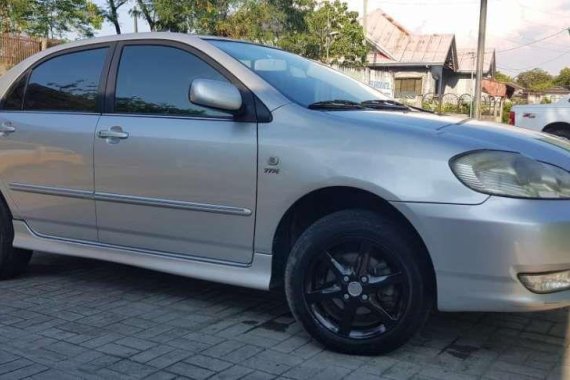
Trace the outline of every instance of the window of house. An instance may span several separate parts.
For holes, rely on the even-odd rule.
[[[23,110],[65,111],[70,112],[96,112],[99,85],[107,53],[109,48],[101,48],[59,55],[41,64],[32,71],[26,90]]]
[[[395,81],[395,98],[413,97],[422,95],[422,78],[396,78]]]
[[[191,103],[189,99],[189,92],[191,84],[194,79],[209,79],[223,81],[228,81],[221,74],[208,64],[196,56],[186,51],[174,47],[151,45],[124,46],[119,66],[116,87],[115,112],[126,114],[144,114],[205,117],[228,117],[230,113],[211,109]]]

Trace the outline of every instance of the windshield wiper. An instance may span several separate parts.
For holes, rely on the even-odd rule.
[[[360,104],[365,107],[369,108],[385,110],[402,111],[416,111],[430,113],[434,112],[426,110],[417,107],[406,105],[402,103],[392,100],[388,100],[376,99],[374,100],[370,100],[364,101]]]
[[[340,99],[335,99],[333,100],[329,100],[316,102],[309,105],[308,106],[309,109],[319,110],[334,109],[340,110],[355,109],[361,109],[366,108],[359,103],[353,101]]]
[[[410,109],[409,107],[401,103],[395,101],[389,100],[375,99],[377,100],[369,100],[361,102],[360,104],[365,107],[369,108],[387,110],[405,111],[409,111]]]

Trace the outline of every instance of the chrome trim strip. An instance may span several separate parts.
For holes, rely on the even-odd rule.
[[[34,193],[40,194],[92,200],[156,207],[179,209],[222,214],[244,216],[251,216],[253,212],[249,209],[230,206],[216,205],[182,201],[167,200],[163,199],[122,195],[110,193],[93,193],[88,191],[44,186],[15,183],[10,183],[9,188],[14,191]]]
[[[206,204],[182,201],[178,201],[132,196],[121,195],[109,193],[95,193],[95,200],[103,201],[157,207],[181,209],[224,214],[245,216],[249,216],[253,213],[250,209],[228,206]]]
[[[46,186],[33,185],[17,183],[10,183],[9,188],[14,191],[16,191],[32,193],[48,195],[70,197],[70,198],[89,199],[93,199],[93,193],[89,191],[83,190],[77,190],[65,188],[50,187]]]

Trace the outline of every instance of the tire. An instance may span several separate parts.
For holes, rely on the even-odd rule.
[[[421,245],[407,227],[381,215],[366,210],[348,210],[337,212],[320,219],[308,228],[295,243],[288,260],[285,273],[286,296],[292,313],[310,335],[329,349],[347,354],[375,355],[392,351],[406,342],[423,326],[432,308],[434,294],[427,255]]]
[[[12,245],[14,234],[11,215],[4,202],[0,202],[0,280],[10,279],[23,273],[27,267],[32,255],[31,251],[15,248]]]

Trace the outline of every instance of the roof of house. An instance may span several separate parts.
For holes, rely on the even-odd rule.
[[[367,38],[372,45],[382,53],[382,57],[376,63],[396,61],[403,64],[418,63],[444,64],[447,60],[449,55],[450,49],[454,48],[454,35],[450,34],[430,34],[420,35],[411,33],[379,8],[367,15],[366,23],[367,29]]]
[[[458,63],[458,70],[456,71],[470,73],[476,71],[476,60],[477,50],[475,49],[463,48],[461,49],[457,49]],[[495,53],[494,49],[489,49],[485,51],[484,58],[484,65],[483,65],[485,73],[493,71],[495,63]]]
[[[473,49],[462,49],[461,55],[456,47],[455,36],[451,34],[413,34],[379,8],[367,14],[366,20],[361,20],[366,26],[366,38],[376,49],[368,55],[368,62],[373,65],[386,66],[440,65],[446,65],[457,71],[470,72],[475,65],[470,62],[470,55]],[[485,55],[485,72],[489,72],[494,68],[495,60],[494,49],[489,49]]]

